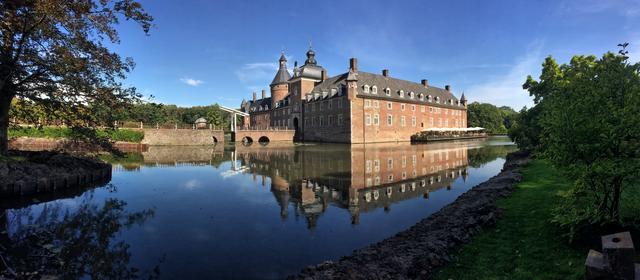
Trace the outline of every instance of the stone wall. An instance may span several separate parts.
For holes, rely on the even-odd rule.
[[[152,145],[173,145],[178,146],[201,145],[214,145],[215,143],[224,142],[224,132],[221,130],[197,129],[144,129],[144,138],[142,142],[143,144]]]
[[[23,137],[9,139],[9,150],[34,151],[53,151],[78,152],[80,151],[89,152],[105,151],[105,147],[100,146],[99,144],[81,141],[66,139],[43,138]],[[147,146],[144,144],[128,142],[119,142],[112,143],[112,147],[123,152],[140,152],[146,150]]]

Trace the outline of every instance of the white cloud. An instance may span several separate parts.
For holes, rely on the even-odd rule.
[[[486,81],[472,85],[465,93],[470,102],[478,101],[484,103],[490,103],[499,106],[509,106],[517,110],[521,109],[524,106],[531,107],[533,102],[527,91],[522,89],[522,85],[525,81],[528,74],[537,79],[544,58],[541,55],[541,44],[536,43],[537,46],[523,56],[516,60],[513,67],[503,74],[495,76]]]
[[[270,83],[272,78],[274,77],[278,67],[277,63],[273,62],[258,62],[254,63],[249,63],[245,64],[239,69],[235,72],[236,76],[241,82],[246,83]]]
[[[188,190],[193,190],[198,188],[202,186],[201,182],[195,179],[191,179],[183,184],[183,187]]]
[[[188,78],[184,77],[186,78],[181,78],[180,81],[188,85],[193,86],[198,86],[203,83],[204,83],[204,81],[196,79],[190,78]]]

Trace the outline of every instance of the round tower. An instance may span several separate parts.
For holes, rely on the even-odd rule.
[[[281,101],[287,96],[288,92],[289,84],[288,86],[288,81],[291,77],[287,69],[286,61],[287,62],[286,58],[283,53],[279,60],[279,68],[271,84],[270,83],[271,96],[272,108],[276,108],[276,104]]]

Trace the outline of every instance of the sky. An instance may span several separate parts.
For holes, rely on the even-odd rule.
[[[138,0],[154,18],[154,26],[147,37],[136,23],[123,22],[119,25],[120,43],[109,47],[123,56],[133,58],[136,66],[124,83],[134,86],[150,101],[183,106],[219,104],[237,108],[243,98],[250,99],[253,91],[267,90],[276,72],[278,59],[283,50],[287,58],[290,73],[295,61],[303,65],[310,44],[316,53],[316,60],[332,76],[347,72],[350,57],[357,57],[360,70],[379,74],[385,67],[393,77],[417,82],[427,78],[430,84],[439,87],[449,84],[457,98],[463,91],[470,102],[485,102],[517,109],[534,104],[522,86],[528,74],[538,78],[544,58],[551,55],[560,63],[566,63],[574,55],[601,55],[608,51],[618,51],[618,43],[629,42],[631,61],[640,61],[640,0],[528,1],[513,0],[497,1],[345,1],[302,1]]]

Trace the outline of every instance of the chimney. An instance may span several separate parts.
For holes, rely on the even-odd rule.
[[[445,85],[445,90],[448,90],[446,91],[451,92],[451,88],[450,85]]]
[[[264,88],[262,91],[262,99],[265,99],[266,97],[266,91]]]
[[[389,75],[389,71],[388,69],[384,69],[382,70],[382,74],[384,77],[388,77]]]
[[[255,102],[257,97],[257,95],[255,91],[253,93],[253,102]]]
[[[424,87],[428,87],[428,81],[427,79],[423,79],[422,78],[421,83]]]
[[[357,72],[358,70],[357,63],[357,59],[355,58],[351,58],[350,61],[350,71]]]
[[[323,81],[327,79],[327,77],[326,70],[322,70],[321,73],[321,80]]]

